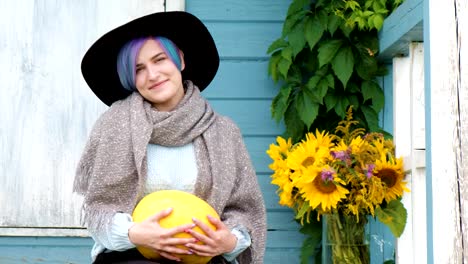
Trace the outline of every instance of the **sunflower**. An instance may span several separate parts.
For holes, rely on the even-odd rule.
[[[271,182],[271,183],[279,186],[277,193],[280,199],[279,202],[280,205],[287,206],[293,209],[295,201],[293,192],[294,190],[294,184],[293,184],[291,179],[290,178],[290,173],[286,173],[281,175],[276,175]]]
[[[304,200],[308,201],[311,208],[315,209],[320,206],[320,208],[323,213],[330,212],[332,208],[336,208],[339,202],[343,199],[345,199],[349,191],[341,185],[345,183],[337,176],[335,171],[327,165],[321,168],[321,172],[311,168],[309,170],[311,174],[307,181],[301,180],[297,181],[296,185],[300,194]]]
[[[285,160],[292,146],[291,138],[290,137],[287,141],[283,138],[279,136],[278,135],[277,140],[278,145],[272,144],[270,144],[270,147],[266,152],[274,161],[279,160]]]
[[[331,140],[328,134],[322,133],[317,132],[317,138],[311,133],[306,134],[306,140],[301,141],[290,153],[287,159],[287,164],[290,169],[294,171],[299,172],[306,176],[309,175],[304,171],[311,167],[320,167],[325,161],[331,157],[329,151],[329,147],[331,143]]]
[[[376,161],[374,171],[374,176],[378,177],[381,181],[386,186],[385,201],[389,202],[402,196],[404,191],[409,192],[409,190],[406,186],[406,182],[403,181],[404,175],[402,158],[387,160],[384,156],[382,158]]]

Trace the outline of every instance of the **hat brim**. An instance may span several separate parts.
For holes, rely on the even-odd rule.
[[[117,71],[117,56],[123,45],[134,38],[156,36],[162,36],[172,40],[184,54],[185,67],[182,73],[183,80],[191,80],[201,91],[206,88],[215,76],[219,66],[219,55],[214,40],[205,25],[196,17],[192,14],[180,11],[175,11],[171,12],[163,12],[151,14],[134,20],[112,30],[104,35],[95,42],[84,55],[81,66],[81,70],[84,78],[91,89],[100,100],[109,106],[115,101],[123,99],[132,93],[125,89],[120,82]]]

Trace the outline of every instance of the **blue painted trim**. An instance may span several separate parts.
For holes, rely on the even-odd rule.
[[[425,127],[426,125],[425,133],[426,143],[425,141],[426,149],[426,206],[427,214],[426,212],[427,230],[427,264],[434,264],[433,252],[434,254],[433,241],[433,216],[432,175],[432,167],[431,158],[432,154],[431,141],[431,123],[432,118],[430,109],[431,103],[431,62],[430,53],[431,47],[430,43],[429,10],[429,0],[424,0],[424,71],[425,93]]]
[[[380,50],[379,59],[385,61],[389,61],[394,57],[401,54],[406,55],[409,53],[408,45],[410,42],[421,41],[423,40],[423,30],[422,26],[423,16],[423,0],[406,0],[403,4],[396,9],[390,16],[386,18],[383,26],[379,34],[380,43],[379,50]]]

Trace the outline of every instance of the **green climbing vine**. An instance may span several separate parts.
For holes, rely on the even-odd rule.
[[[284,121],[287,135],[297,142],[309,131],[332,128],[345,117],[347,108],[353,104],[355,118],[369,131],[379,131],[378,116],[384,105],[384,94],[375,77],[386,75],[386,69],[377,59],[379,45],[378,32],[382,27],[385,19],[403,0],[293,0],[290,4],[280,37],[270,45],[267,52],[271,55],[268,72],[274,81],[283,84],[271,105],[272,116],[277,122]]]
[[[404,0],[292,0],[288,9],[281,36],[270,45],[267,52],[271,54],[268,71],[272,79],[281,86],[271,105],[272,117],[278,122],[284,122],[286,130],[284,136],[292,138],[293,143],[300,141],[308,131],[322,130],[333,131],[339,121],[345,118],[348,108],[353,106],[353,116],[365,130],[370,132],[377,131],[383,132],[379,125],[379,113],[383,109],[385,100],[383,91],[377,78],[386,74],[386,67],[378,61],[379,45],[378,32],[383,26],[385,18],[401,4]],[[311,257],[315,256],[316,263],[320,263],[321,223],[316,220],[316,215],[311,214],[308,221],[303,223],[300,231],[306,235],[301,252],[301,263],[308,263]]]

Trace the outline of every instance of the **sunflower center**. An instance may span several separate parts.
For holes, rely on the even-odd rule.
[[[316,177],[313,182],[313,183],[318,190],[322,193],[328,194],[333,192],[337,189],[335,185],[332,181],[324,181],[320,178],[322,177]]]
[[[313,157],[307,157],[301,164],[305,167],[307,167],[314,164],[315,160]]]
[[[377,176],[390,188],[394,186],[396,184],[397,180],[397,176],[395,171],[391,169],[387,169],[385,168],[379,171]]]

